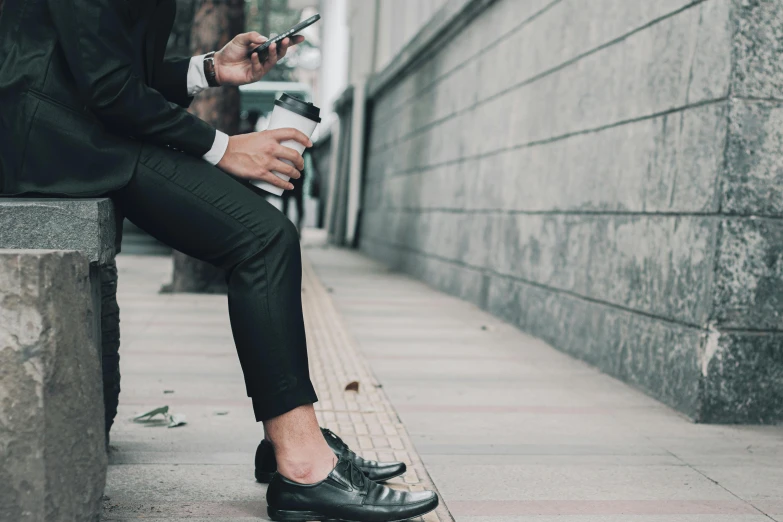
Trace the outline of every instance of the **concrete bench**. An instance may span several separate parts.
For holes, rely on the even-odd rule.
[[[0,520],[97,520],[105,480],[108,431],[115,416],[119,389],[119,310],[116,300],[117,271],[114,260],[117,220],[110,199],[44,199],[0,198],[0,484]]]

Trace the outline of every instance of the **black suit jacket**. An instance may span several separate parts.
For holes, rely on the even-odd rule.
[[[184,109],[191,103],[187,93],[188,59],[164,60],[164,52],[173,22],[176,0],[4,0],[0,23],[0,194],[40,193],[79,196],[101,195],[123,186],[133,174],[139,157],[141,141],[177,149],[195,156],[203,156],[213,146],[216,130]]]

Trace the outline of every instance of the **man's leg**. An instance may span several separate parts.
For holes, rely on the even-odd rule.
[[[269,203],[225,173],[203,161],[181,153],[145,145],[137,172],[128,185],[113,194],[113,198],[132,222],[172,248],[225,269],[227,273],[230,318],[236,346],[245,377],[248,394],[252,398],[257,420],[264,421],[271,440],[280,456],[279,471],[296,482],[316,482],[326,477],[333,468],[335,457],[319,430],[312,405],[317,399],[310,381],[301,304],[301,254],[296,232],[292,224]]]
[[[350,456],[340,455],[335,466],[335,455],[318,427],[312,404],[317,400],[309,375],[304,325],[301,304],[301,254],[296,229],[290,221],[256,193],[208,163],[181,153],[145,145],[136,172],[130,182],[112,196],[132,222],[166,244],[186,254],[224,268],[227,272],[229,311],[234,339],[257,420],[264,422],[280,462],[267,490],[268,515],[276,521],[332,520],[389,522],[413,518],[435,509],[439,500],[433,492],[399,492],[370,481]]]
[[[284,192],[281,197],[282,201],[282,209],[281,209],[284,216],[288,217],[289,205],[290,200],[290,196],[288,192]]]
[[[297,214],[297,229],[301,235],[302,228],[304,223],[304,193],[303,182],[300,181],[295,187],[293,191],[294,192],[293,197],[295,198]]]

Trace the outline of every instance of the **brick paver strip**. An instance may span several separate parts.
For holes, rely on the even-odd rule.
[[[303,279],[303,304],[308,341],[311,375],[320,399],[315,408],[321,425],[337,433],[356,451],[365,458],[377,460],[401,460],[409,466],[406,475],[388,482],[394,488],[411,490],[436,489],[409,437],[407,432],[382,388],[374,377],[356,342],[348,332],[327,291],[314,272],[310,264],[305,261]],[[450,522],[454,521],[441,497],[441,504],[437,510],[422,519],[427,522]],[[358,391],[346,391],[346,386],[354,381],[359,383]]]

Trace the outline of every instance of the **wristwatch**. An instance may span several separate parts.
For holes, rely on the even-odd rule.
[[[217,79],[216,72],[215,64],[214,59],[215,53],[214,51],[205,55],[203,61],[205,77],[206,77],[208,85],[211,87],[219,87],[220,85]]]

